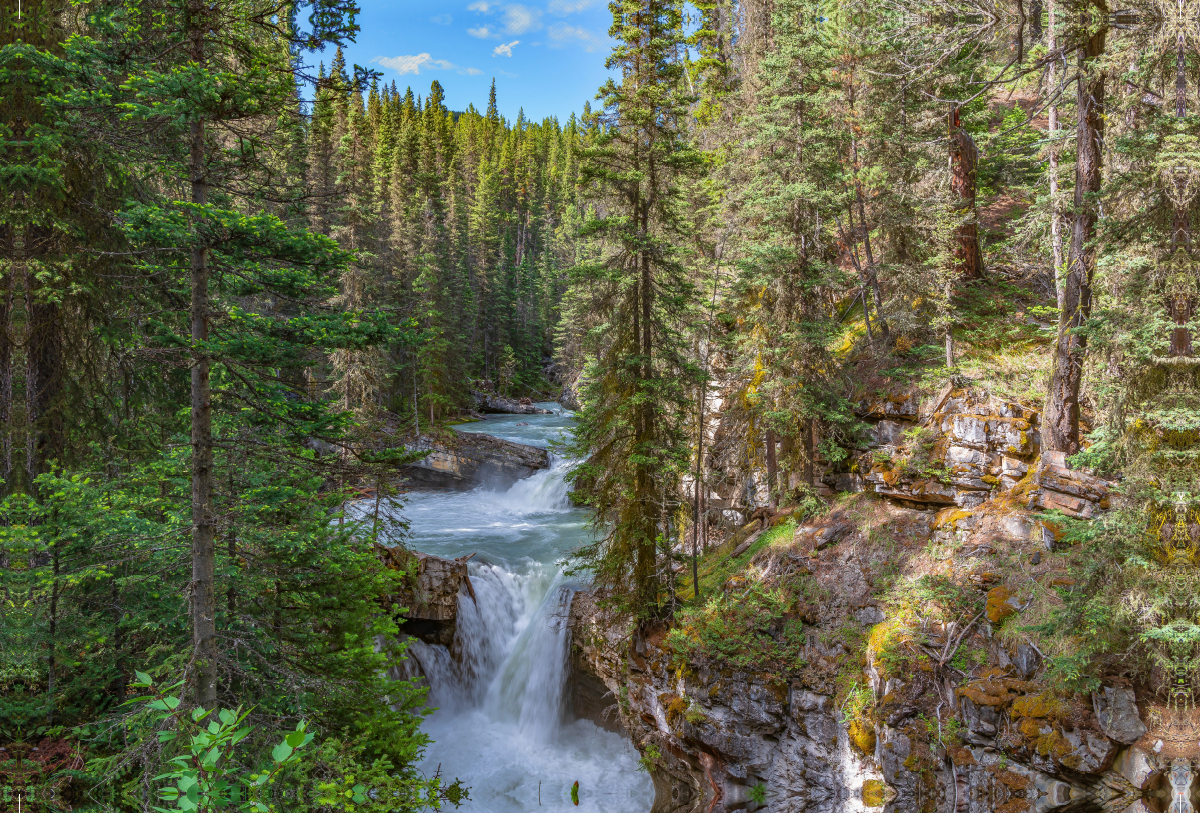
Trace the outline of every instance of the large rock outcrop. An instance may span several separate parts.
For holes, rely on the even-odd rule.
[[[468,573],[467,561],[471,556],[449,559],[425,553],[402,551],[398,549],[384,549],[385,559],[390,566],[405,570],[409,577],[407,589],[390,597],[392,606],[397,609],[397,617],[403,619],[402,632],[430,643],[450,647],[454,640],[460,600],[474,600],[474,589]]]
[[[535,406],[530,398],[511,399],[490,393],[482,392],[475,393],[477,408],[480,412],[487,413],[533,415],[553,414],[552,410]]]
[[[405,467],[405,476],[414,486],[464,490],[483,484],[506,485],[529,476],[551,465],[546,449],[521,444],[480,433],[459,433],[448,439],[434,441],[423,437],[419,444],[408,444],[409,449],[430,452],[423,460]]]
[[[915,395],[864,401],[858,405],[858,414],[870,424],[870,451],[862,455],[849,473],[827,475],[825,480],[837,490],[869,489],[882,496],[920,506],[973,509],[1006,492],[1023,509],[1059,510],[1070,516],[1089,518],[1109,506],[1109,483],[1068,467],[1062,453],[1040,454],[1039,414],[1035,407],[996,396],[985,390],[947,386],[940,394],[922,404]]]
[[[848,738],[830,698],[771,674],[702,669],[696,672],[675,668],[662,646],[661,633],[631,634],[626,625],[604,613],[592,594],[578,593],[572,605],[571,619],[575,666],[607,685],[610,704],[603,715],[617,718],[650,765],[656,792],[655,813],[756,809],[755,795],[766,792],[769,810],[785,813],[814,813],[861,810],[864,790],[870,796],[871,778],[879,776],[851,753]]]

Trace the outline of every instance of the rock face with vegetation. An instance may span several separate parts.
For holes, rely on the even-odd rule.
[[[1039,453],[1036,409],[968,388],[949,387],[932,397],[900,396],[864,405],[870,447],[824,474],[833,487],[829,503],[766,509],[745,526],[732,528],[699,562],[702,599],[687,602],[665,623],[635,625],[608,609],[602,593],[577,595],[571,613],[574,667],[606,685],[608,706],[592,713],[620,721],[653,773],[661,810],[702,811],[763,808],[772,811],[984,811],[1125,810],[1170,766],[1172,757],[1156,755],[1134,693],[1126,685],[1101,685],[1091,692],[1068,692],[1045,655],[1047,637],[1036,634],[1074,587],[1078,553],[1067,532],[1068,523],[1089,525],[1110,507],[1109,482],[1068,467],[1061,455]],[[692,589],[685,565],[678,594],[689,599]]]
[[[482,484],[504,485],[529,476],[538,471],[549,467],[549,458],[546,449],[521,444],[480,433],[462,433],[444,432],[435,439],[424,437],[417,443],[406,444],[406,448],[415,451],[429,451],[428,455],[418,462],[405,466],[405,476],[414,486],[466,490]]]
[[[409,553],[400,549],[384,549],[383,554],[389,565],[405,572],[407,578],[405,588],[389,597],[390,607],[397,608],[396,617],[403,620],[403,632],[431,643],[450,647],[454,641],[460,600],[475,600],[474,589],[468,573],[467,562],[469,555],[458,559],[448,559],[425,553]]]

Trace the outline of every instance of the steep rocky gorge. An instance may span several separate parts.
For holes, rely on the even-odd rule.
[[[788,667],[759,668],[727,653],[680,650],[667,626],[637,630],[605,615],[593,596],[577,595],[572,611],[575,663],[605,681],[612,708],[643,754],[651,754],[659,802],[655,810],[890,811],[983,811],[1161,810],[1172,777],[1190,787],[1191,765],[1163,745],[1163,731],[1147,732],[1131,687],[1106,685],[1091,697],[1065,696],[1047,686],[1045,659],[1021,622],[1072,582],[1063,572],[1054,515],[1092,519],[1109,507],[1111,484],[1067,467],[1061,456],[1039,454],[1036,409],[978,391],[949,387],[929,399],[908,395],[862,402],[859,413],[871,424],[872,446],[846,466],[822,473],[833,503],[825,515],[790,523],[787,507],[761,523],[778,526],[769,545],[759,548],[760,522],[732,529],[717,555],[745,558],[719,589],[735,606],[753,581],[777,590],[791,572],[809,580],[820,602],[790,608],[804,627],[798,658]],[[726,491],[709,496],[725,513],[753,514],[762,471],[725,471]],[[906,581],[941,589],[970,608],[970,616],[954,621],[911,598],[898,601],[896,585]]]
[[[638,628],[606,612],[601,596],[577,592],[570,607],[572,713],[626,734],[641,753],[656,788],[655,811],[925,811],[943,813],[1113,810],[1147,813],[1166,809],[1172,787],[1191,788],[1192,764],[1173,745],[1172,728],[1189,724],[1139,699],[1133,687],[1112,681],[1090,694],[1066,694],[1050,685],[1046,657],[1030,628],[1053,605],[1057,591],[1072,590],[1059,516],[1091,520],[1109,509],[1113,484],[1069,467],[1061,456],[1040,454],[1036,408],[975,389],[949,387],[927,397],[909,393],[862,401],[858,413],[871,426],[869,446],[849,460],[819,472],[830,505],[819,513],[766,508],[761,462],[730,456],[735,427],[719,427],[709,503],[716,526],[706,561],[723,568],[714,614],[753,604],[763,592],[793,596],[778,616],[750,633],[788,653],[788,659],[756,658],[731,638],[724,649],[708,645],[705,613],[679,615],[669,624]],[[454,608],[473,597],[465,562],[423,557],[409,631],[427,640],[451,644]]]

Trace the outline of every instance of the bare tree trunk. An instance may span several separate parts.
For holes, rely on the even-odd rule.
[[[1059,148],[1056,140],[1059,129],[1059,113],[1057,103],[1052,103],[1048,109],[1048,136],[1049,142],[1048,164],[1053,272],[1057,304],[1060,314],[1063,308],[1064,284],[1065,276],[1061,219],[1059,208],[1058,162]],[[1047,48],[1049,53],[1053,54],[1057,48],[1056,25],[1056,0],[1048,0]],[[1051,95],[1057,93],[1058,58],[1054,58],[1048,66],[1048,85]]]
[[[1074,453],[1080,448],[1079,425],[1079,398],[1086,347],[1086,337],[1078,332],[1090,318],[1092,303],[1092,286],[1096,260],[1094,241],[1097,218],[1097,203],[1095,199],[1101,188],[1103,156],[1105,86],[1106,74],[1090,65],[1103,53],[1107,29],[1100,29],[1079,50],[1080,77],[1077,84],[1077,147],[1072,234],[1063,301],[1054,351],[1054,368],[1043,416],[1042,446],[1044,450]]]
[[[1016,0],[1016,15],[1018,19],[1014,39],[1015,60],[1017,65],[1022,65],[1024,58],[1024,36],[1026,21],[1023,0]]]
[[[983,277],[983,260],[978,233],[976,201],[976,190],[978,150],[970,134],[962,127],[958,107],[952,104],[949,116],[949,131],[951,182],[951,191],[956,199],[955,207],[962,221],[957,228],[954,254],[956,267],[954,276],[958,279],[976,280]]]
[[[215,583],[215,531],[212,512],[213,473],[212,410],[209,355],[204,345],[209,339],[209,279],[208,248],[198,245],[191,251],[191,292],[190,311],[191,351],[192,537],[192,614],[197,705],[210,709],[216,706],[217,682],[216,592]],[[190,124],[189,171],[192,203],[202,207],[207,203],[207,180],[205,131],[203,121],[198,118]],[[189,5],[193,60],[204,65],[204,7],[194,0]]]
[[[767,428],[765,435],[766,457],[768,488],[769,504],[774,508],[777,504],[777,497],[778,489],[777,478],[776,441],[774,429]]]

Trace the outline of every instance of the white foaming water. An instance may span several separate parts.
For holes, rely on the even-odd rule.
[[[421,493],[409,495],[403,510],[411,521],[413,549],[454,557],[476,552],[469,569],[476,600],[461,596],[453,655],[444,647],[412,641],[408,653],[430,684],[429,704],[438,708],[423,727],[433,739],[421,768],[428,774],[439,769],[447,779],[460,778],[471,790],[471,799],[462,809],[474,813],[524,813],[540,807],[609,813],[647,813],[653,804],[653,790],[647,774],[637,771],[637,751],[620,735],[606,731],[585,720],[571,720],[566,708],[570,633],[566,621],[575,588],[562,575],[557,561],[585,538],[586,513],[570,506],[564,477],[571,465],[557,460],[552,467],[500,491],[480,489],[465,493]],[[514,420],[506,419],[505,438],[535,444],[563,425],[561,416],[519,416],[529,423],[530,436],[523,440]],[[578,809],[570,801],[570,788],[577,780],[581,791]]]

